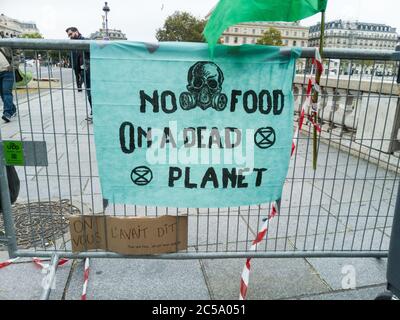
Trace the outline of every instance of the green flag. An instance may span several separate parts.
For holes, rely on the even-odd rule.
[[[227,28],[233,25],[244,22],[269,21],[297,21],[313,15],[326,9],[328,0],[220,0],[213,12],[204,30],[204,35],[212,51],[214,47],[223,31]]]

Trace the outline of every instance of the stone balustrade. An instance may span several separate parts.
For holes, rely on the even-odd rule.
[[[376,77],[372,82],[370,78],[361,80],[356,77],[329,77],[323,76],[321,80],[321,93],[319,98],[318,115],[322,130],[321,139],[337,144],[346,146],[361,156],[371,158],[378,158],[380,163],[384,158],[391,163],[394,168],[398,171],[400,148],[400,86],[392,79]],[[306,92],[308,76],[296,75],[294,82],[295,112],[297,116],[306,97]],[[305,113],[310,115],[310,106],[306,107]],[[310,131],[311,125],[305,129]]]

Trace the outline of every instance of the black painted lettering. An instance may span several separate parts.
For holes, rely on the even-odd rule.
[[[161,106],[163,111],[168,114],[175,112],[177,110],[177,106],[175,94],[171,91],[163,91],[161,95]],[[167,97],[170,97],[170,103],[171,103],[169,107],[167,107]]]
[[[207,148],[207,145],[203,143],[203,138],[204,140],[203,132],[201,131],[204,131],[208,128],[204,127],[197,127],[197,134],[198,144],[198,148]]]
[[[159,100],[158,91],[156,90],[154,90],[153,95],[153,97],[151,97],[144,92],[144,90],[141,90],[140,93],[140,101],[141,99],[140,111],[141,113],[145,113],[146,111],[146,101],[150,103],[153,107],[153,112],[157,113],[158,111],[159,113],[159,105],[158,98]]]
[[[226,128],[225,129],[225,144],[227,149],[232,149],[240,145],[242,137],[241,129],[240,131],[238,128],[228,127]],[[235,138],[232,138],[232,134],[233,134]]]
[[[183,131],[184,146],[187,148],[189,148],[195,146],[196,142],[196,133],[195,128],[189,127],[191,128],[185,128]],[[189,133],[191,133],[191,140],[189,140]]]
[[[273,93],[273,111],[274,115],[279,115],[282,113],[284,106],[284,95],[282,91],[283,90],[274,90]],[[280,109],[279,106],[279,100],[280,102]]]
[[[267,169],[265,168],[254,168],[253,171],[256,172],[257,172],[256,181],[255,186],[258,187],[261,185],[262,181],[263,172],[267,171]]]
[[[120,127],[119,134],[121,150],[125,153],[128,154],[133,153],[135,149],[134,132],[134,127],[132,123],[128,122],[123,122]],[[128,128],[129,132],[128,136],[129,138],[129,145],[127,148],[126,143],[125,133],[127,128]]]
[[[253,113],[257,111],[257,95],[253,90],[249,90],[244,93],[243,100],[243,106],[246,113]],[[249,97],[251,97],[251,106],[249,103]]]
[[[246,176],[241,173],[246,172],[250,170],[247,168],[244,169],[239,169],[238,182],[237,188],[238,187],[239,188],[246,188],[248,187],[248,183],[244,182],[244,181],[246,177]]]
[[[229,181],[230,183],[230,187],[232,188],[236,188],[237,183],[237,179],[238,177],[236,172],[236,168],[229,169],[227,168],[223,168],[223,188],[228,188]]]
[[[221,139],[218,128],[214,127],[213,127],[210,134],[209,143],[209,148],[212,148],[212,146],[214,143],[217,147],[222,149],[223,147],[221,140]]]
[[[235,112],[236,108],[236,105],[238,101],[237,97],[241,95],[242,95],[242,91],[238,90],[232,90],[231,95],[231,105],[230,110],[231,112]]]
[[[271,112],[272,106],[272,100],[270,92],[267,90],[262,90],[259,94],[259,111],[263,114],[268,114]],[[266,109],[264,109],[264,100],[266,103]],[[265,100],[266,98],[266,102]]]
[[[170,187],[174,187],[174,181],[176,181],[180,179],[182,175],[182,170],[180,168],[176,167],[170,167],[169,170],[169,177],[168,186]]]
[[[161,140],[160,144],[160,148],[164,148],[166,143],[170,143],[173,148],[176,148],[176,143],[173,136],[171,135],[170,128],[166,127],[164,129],[164,133]]]
[[[190,182],[190,167],[186,167],[185,170],[185,188],[194,189],[192,188],[197,188],[197,184],[193,183]]]
[[[218,179],[216,174],[214,168],[210,167],[211,168],[208,168],[202,180],[201,186],[199,187],[204,188],[208,182],[212,182],[214,188],[218,188]]]
[[[147,131],[140,127],[138,127],[138,147],[141,148],[143,147],[143,140],[147,140],[147,146],[148,148],[151,147],[152,143],[151,128],[147,128]]]

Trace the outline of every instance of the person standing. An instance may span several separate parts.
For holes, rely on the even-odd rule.
[[[72,67],[75,73],[77,83],[78,91],[80,91],[82,83],[84,83],[86,92],[90,106],[91,112],[90,110],[90,115],[85,119],[90,122],[92,121],[92,105],[90,81],[90,56],[89,52],[77,51],[73,51],[71,57]],[[67,36],[72,40],[86,40],[79,31],[76,27],[68,27],[66,30]]]
[[[0,95],[3,102],[3,112],[2,119],[7,123],[11,121],[11,119],[15,117],[17,113],[17,109],[13,102],[13,96],[12,92],[14,84],[14,70],[18,68],[20,60],[19,54],[10,48],[2,47],[0,49]],[[3,34],[0,34],[1,38],[4,38]]]

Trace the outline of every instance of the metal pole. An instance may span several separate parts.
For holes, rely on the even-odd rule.
[[[78,253],[74,253],[65,251],[58,251],[59,257],[62,258],[74,259],[97,258],[110,258],[147,259],[159,259],[172,260],[177,259],[181,260],[202,259],[237,258],[297,258],[338,257],[367,257],[384,258],[388,256],[388,251],[339,251],[335,252],[317,251],[306,251],[296,252],[292,251],[264,252],[258,251],[252,252],[246,251],[230,252],[226,253],[220,252],[210,252],[188,253],[184,252],[180,253],[172,253],[156,255],[124,255],[112,252],[95,252],[91,251]],[[37,251],[33,252],[29,250],[19,250],[16,254],[20,257],[50,257],[52,253],[49,251]]]
[[[398,69],[397,76],[397,84],[400,84],[400,64]],[[396,46],[395,51],[400,53],[400,41],[399,44]]]
[[[106,11],[106,36],[109,37],[108,28],[108,15]]]
[[[400,278],[399,274],[400,262],[400,184],[399,184],[396,203],[393,220],[390,241],[388,259],[387,266],[387,275],[388,289],[394,294],[398,297],[400,296]],[[397,84],[400,84],[400,65],[399,67],[397,77]],[[395,51],[400,52],[400,42],[396,47]]]
[[[400,263],[400,183],[399,185],[396,204],[393,220],[389,249],[387,266],[387,277],[388,287],[396,296],[400,296],[400,277],[399,273]]]
[[[109,39],[108,22],[108,13],[110,10],[110,9],[107,2],[105,2],[105,4],[103,8],[104,13],[105,11],[106,27],[106,37],[108,41]]]
[[[59,256],[58,255],[54,253],[52,256],[50,264],[48,273],[46,274],[43,283],[42,281],[43,287],[44,289],[40,298],[40,300],[48,300],[50,296],[51,290],[54,282],[59,260]]]
[[[14,220],[12,214],[10,195],[8,181],[7,172],[5,164],[5,160],[3,146],[3,142],[0,130],[0,185],[1,201],[3,218],[4,222],[5,232],[9,257],[12,258],[16,257],[15,253],[17,250],[17,242],[14,227]]]
[[[103,40],[76,40],[72,41],[68,40],[38,39],[6,38],[8,39],[0,39],[0,47],[6,47],[18,49],[43,50],[90,50],[90,44],[94,42],[100,45],[104,44],[105,45],[110,43]],[[370,50],[338,48],[324,48],[324,59],[340,59],[367,60],[400,61],[400,51],[388,50]],[[301,54],[301,58],[315,58],[315,48],[309,48],[303,48]],[[284,47],[280,49],[282,54],[290,55],[292,49]],[[137,45],[150,45],[147,43],[137,42]]]

